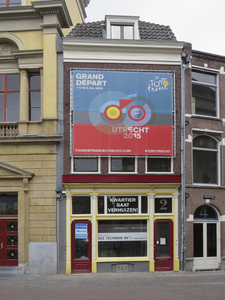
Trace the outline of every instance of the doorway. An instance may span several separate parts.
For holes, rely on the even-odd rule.
[[[172,220],[156,220],[154,224],[154,255],[155,267],[155,271],[172,271],[173,269],[173,224]]]
[[[91,237],[92,233],[92,229],[91,222],[89,221],[84,220],[80,221],[73,221],[71,225],[71,273],[90,273],[92,270],[92,254],[91,250],[92,242]]]
[[[0,266],[17,266],[18,264],[18,221],[14,219],[1,219],[0,222]]]
[[[194,216],[193,232],[194,240],[194,263],[193,268],[194,270],[209,269],[218,269],[220,261],[220,247],[219,243],[220,239],[220,233],[219,226],[218,215],[214,208],[208,205],[203,205],[196,209]]]

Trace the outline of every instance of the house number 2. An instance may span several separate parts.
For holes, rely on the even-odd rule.
[[[160,203],[162,206],[161,205],[160,210],[167,210],[167,205],[166,207],[167,203],[167,200],[166,199],[162,199],[161,198]]]

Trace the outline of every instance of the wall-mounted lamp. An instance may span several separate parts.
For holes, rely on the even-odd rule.
[[[66,193],[66,191],[61,191],[63,190],[59,187],[58,186],[55,190],[56,194],[56,199],[61,200],[62,200],[63,195],[67,194]]]

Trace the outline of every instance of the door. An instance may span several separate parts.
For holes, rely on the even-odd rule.
[[[219,223],[209,222],[204,222],[200,223],[194,223],[194,270],[203,269],[215,269],[219,268],[218,249],[217,224]]]
[[[73,221],[71,225],[71,252],[72,250],[71,257],[71,273],[88,273],[92,271],[91,265],[92,261],[91,244],[92,246],[91,237],[92,232],[91,227],[91,222],[89,221],[85,221],[81,220],[83,221]]]
[[[0,221],[0,266],[17,266],[18,264],[18,221],[14,219],[10,220],[11,219],[3,219],[1,220]]]
[[[172,271],[173,269],[173,224],[172,220],[156,220],[154,224],[154,253],[155,267],[155,271]]]

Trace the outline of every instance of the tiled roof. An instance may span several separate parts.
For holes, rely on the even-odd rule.
[[[167,40],[176,41],[176,38],[170,27],[168,26],[161,25],[148,22],[140,21],[139,22],[139,29],[140,39],[143,40]],[[105,21],[99,21],[97,22],[92,22],[80,24],[77,24],[72,30],[69,34],[68,37],[89,38],[103,38],[105,35]]]

